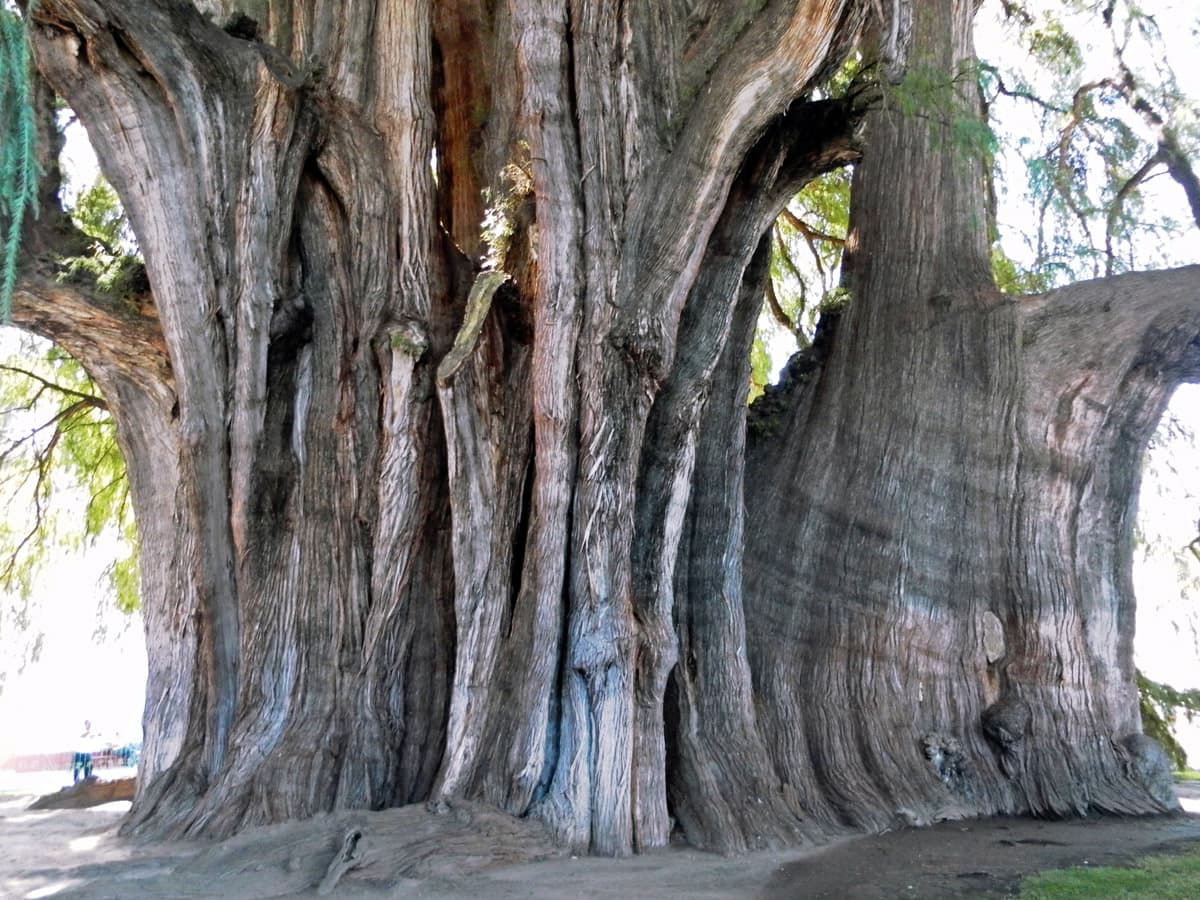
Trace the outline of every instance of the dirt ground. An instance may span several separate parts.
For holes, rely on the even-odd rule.
[[[626,860],[574,859],[542,845],[530,854],[538,861],[513,864],[513,858],[476,853],[480,835],[496,835],[496,846],[509,845],[525,825],[506,823],[476,808],[452,808],[435,833],[425,825],[438,819],[426,811],[331,816],[314,825],[300,823],[259,830],[221,845],[190,843],[144,845],[117,838],[116,829],[129,804],[119,803],[82,811],[28,812],[31,796],[0,798],[0,898],[222,898],[312,897],[346,833],[365,834],[358,856],[366,862],[344,875],[331,897],[510,898],[801,898],[1002,897],[1010,895],[1023,875],[1048,868],[1126,863],[1151,853],[1177,851],[1200,843],[1200,785],[1178,787],[1186,813],[1139,819],[1106,818],[1058,822],[1011,819],[972,820],[849,839],[821,849],[725,858],[679,847]],[[396,868],[394,848],[402,843],[408,866]]]

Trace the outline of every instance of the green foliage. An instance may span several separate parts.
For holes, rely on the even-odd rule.
[[[842,312],[851,301],[851,296],[850,292],[847,288],[839,286],[827,292],[822,298],[818,306],[819,312],[823,314],[838,313]]]
[[[1024,50],[981,66],[981,82],[990,114],[1002,123],[997,187],[1006,200],[1001,230],[1006,239],[1019,239],[1025,247],[1009,246],[1007,252],[1030,260],[1025,270],[1045,272],[1052,287],[1071,281],[1180,262],[1170,254],[1189,223],[1172,216],[1160,193],[1150,194],[1155,178],[1167,172],[1162,142],[1168,135],[1184,155],[1195,159],[1200,152],[1197,104],[1181,92],[1157,22],[1142,3],[1118,0],[1099,5],[1091,0],[1029,0],[1004,4],[1003,44]],[[1191,65],[1187,58],[1174,61],[1179,65]]]
[[[1054,286],[1054,266],[1045,266],[1037,270],[1022,267],[1006,254],[999,244],[994,244],[991,249],[992,274],[998,288],[1005,293],[1013,295],[1025,295],[1045,292]]]
[[[1083,55],[1079,44],[1075,37],[1068,33],[1061,22],[1051,16],[1031,26],[1025,35],[1025,43],[1030,52],[1059,76],[1068,77],[1079,70],[1083,63]]]
[[[1019,896],[1028,900],[1050,900],[1093,900],[1097,898],[1154,898],[1158,900],[1190,900],[1195,897],[1200,879],[1200,849],[1192,849],[1183,854],[1147,857],[1131,867],[1081,867],[1043,872],[1025,879]]]
[[[811,343],[820,316],[827,308],[820,299],[814,303],[812,298],[827,298],[838,286],[843,245],[849,225],[850,171],[846,169],[832,172],[812,182],[796,195],[775,223],[769,272],[774,297],[788,324],[765,312],[760,318],[751,353],[751,389],[749,401],[754,402],[770,379],[770,373],[782,363],[782,358]]]
[[[747,403],[752,403],[760,397],[769,383],[772,370],[770,355],[767,350],[766,343],[757,333],[751,349],[751,380]]]
[[[60,260],[64,267],[58,278],[63,281],[80,281],[91,284],[101,291],[120,296],[133,295],[145,289],[143,262],[134,252],[136,246],[119,198],[107,181],[101,175],[92,186],[80,194],[69,213],[76,227],[90,239],[89,253],[85,256],[67,257]]]
[[[27,211],[36,212],[38,179],[35,124],[29,96],[29,60],[23,22],[16,14],[0,8],[0,320],[7,322],[16,279],[16,263],[24,218]]]
[[[81,364],[58,348],[26,335],[0,365],[0,411],[4,416],[0,435],[0,487],[8,513],[0,526],[0,588],[27,604],[37,576],[52,559],[95,543],[108,534],[127,550],[107,571],[107,586],[119,607],[127,611],[137,608],[137,543],[125,464],[117,444],[115,426],[102,397]],[[10,610],[7,617],[19,630],[25,615]]]
[[[978,114],[976,86],[986,70],[976,60],[964,61],[951,78],[940,67],[918,64],[910,65],[902,82],[894,85],[884,85],[884,102],[886,107],[897,111],[904,116],[925,118],[944,127],[931,129],[930,134],[935,147],[945,141],[964,158],[976,157],[990,161],[998,145],[997,138],[988,121]]]
[[[1161,744],[1170,757],[1174,768],[1186,770],[1188,763],[1186,752],[1173,735],[1172,727],[1181,712],[1189,722],[1200,710],[1200,690],[1181,691],[1148,678],[1139,671],[1136,676],[1139,693],[1139,701],[1143,731]]]

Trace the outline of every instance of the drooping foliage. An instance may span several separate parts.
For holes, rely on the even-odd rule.
[[[4,417],[0,436],[0,489],[8,514],[0,525],[0,587],[16,605],[27,603],[39,572],[52,560],[96,542],[104,536],[115,539],[114,560],[106,571],[109,590],[121,610],[130,611],[138,606],[136,534],[124,461],[116,442],[115,427],[106,402],[81,364],[59,348],[24,334],[0,365],[0,412]]]
[[[1142,724],[1144,732],[1158,741],[1168,753],[1175,768],[1181,770],[1188,768],[1188,759],[1185,749],[1174,736],[1173,727],[1180,716],[1191,722],[1200,711],[1200,690],[1179,690],[1169,685],[1152,680],[1140,672],[1137,676]]]
[[[1005,257],[1001,267],[1012,270],[1000,286],[1016,291],[1041,290],[1076,279],[1175,264],[1170,248],[1200,216],[1200,185],[1190,162],[1200,149],[1196,98],[1188,95],[1176,74],[1191,63],[1178,54],[1189,45],[1166,40],[1170,32],[1186,33],[1197,25],[1186,20],[1189,5],[1155,4],[1159,19],[1142,5],[1124,0],[1034,0],[1003,3],[1001,19],[986,23],[995,35],[1015,41],[1025,53],[1006,60],[988,60],[981,70],[981,81],[991,116],[1010,124],[1000,131],[1001,152],[997,186],[1001,199],[1000,229],[1017,264]],[[1182,186],[1187,203],[1181,216],[1178,204],[1163,202],[1162,186],[1168,177]]]
[[[125,463],[117,445],[115,425],[103,394],[83,366],[58,346],[28,334],[6,330],[0,352],[0,494],[9,513],[0,525],[0,589],[7,595],[9,607],[0,614],[0,630],[21,631],[28,619],[27,610],[38,576],[51,561],[76,552],[103,539],[112,558],[104,573],[103,594],[127,613],[138,607],[137,541]],[[90,186],[75,192],[63,191],[71,223],[82,237],[76,254],[59,259],[59,282],[87,284],[100,292],[121,296],[144,287],[144,272],[127,218],[114,190],[101,175]]]
[[[0,8],[0,320],[7,321],[16,278],[17,255],[26,213],[36,213],[37,175],[35,122],[29,98],[29,58],[23,21],[13,13]]]
[[[841,255],[848,226],[851,170],[842,168],[814,181],[797,194],[784,209],[772,227],[770,269],[765,288],[765,301],[752,348],[750,403],[760,396],[782,358],[811,343],[820,316],[838,304],[841,296],[838,292]]]

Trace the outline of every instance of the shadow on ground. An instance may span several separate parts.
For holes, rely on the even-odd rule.
[[[348,813],[251,831],[223,844],[141,844],[117,838],[116,829],[129,804],[112,804],[92,810],[29,811],[29,798],[0,801],[0,897],[203,898],[315,897],[354,832],[352,859],[330,895],[335,897],[514,898],[844,898],[1009,897],[1023,876],[1050,868],[1130,863],[1144,856],[1200,845],[1200,785],[1179,785],[1184,806],[1197,812],[1145,818],[1099,818],[1056,822],[1003,818],[963,821],[846,840],[821,849],[726,858],[678,847],[625,860],[573,858],[525,831],[536,826],[462,803],[436,810],[414,807],[374,814]]]

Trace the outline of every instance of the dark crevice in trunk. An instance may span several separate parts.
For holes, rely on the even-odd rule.
[[[536,455],[530,452],[527,468],[522,481],[516,526],[513,531],[511,577],[508,609],[501,629],[511,641],[513,616],[522,588],[522,581],[525,571],[526,550],[530,531],[530,523],[533,512],[533,492],[536,473]],[[528,444],[532,447],[534,443],[534,432],[531,426]]]

